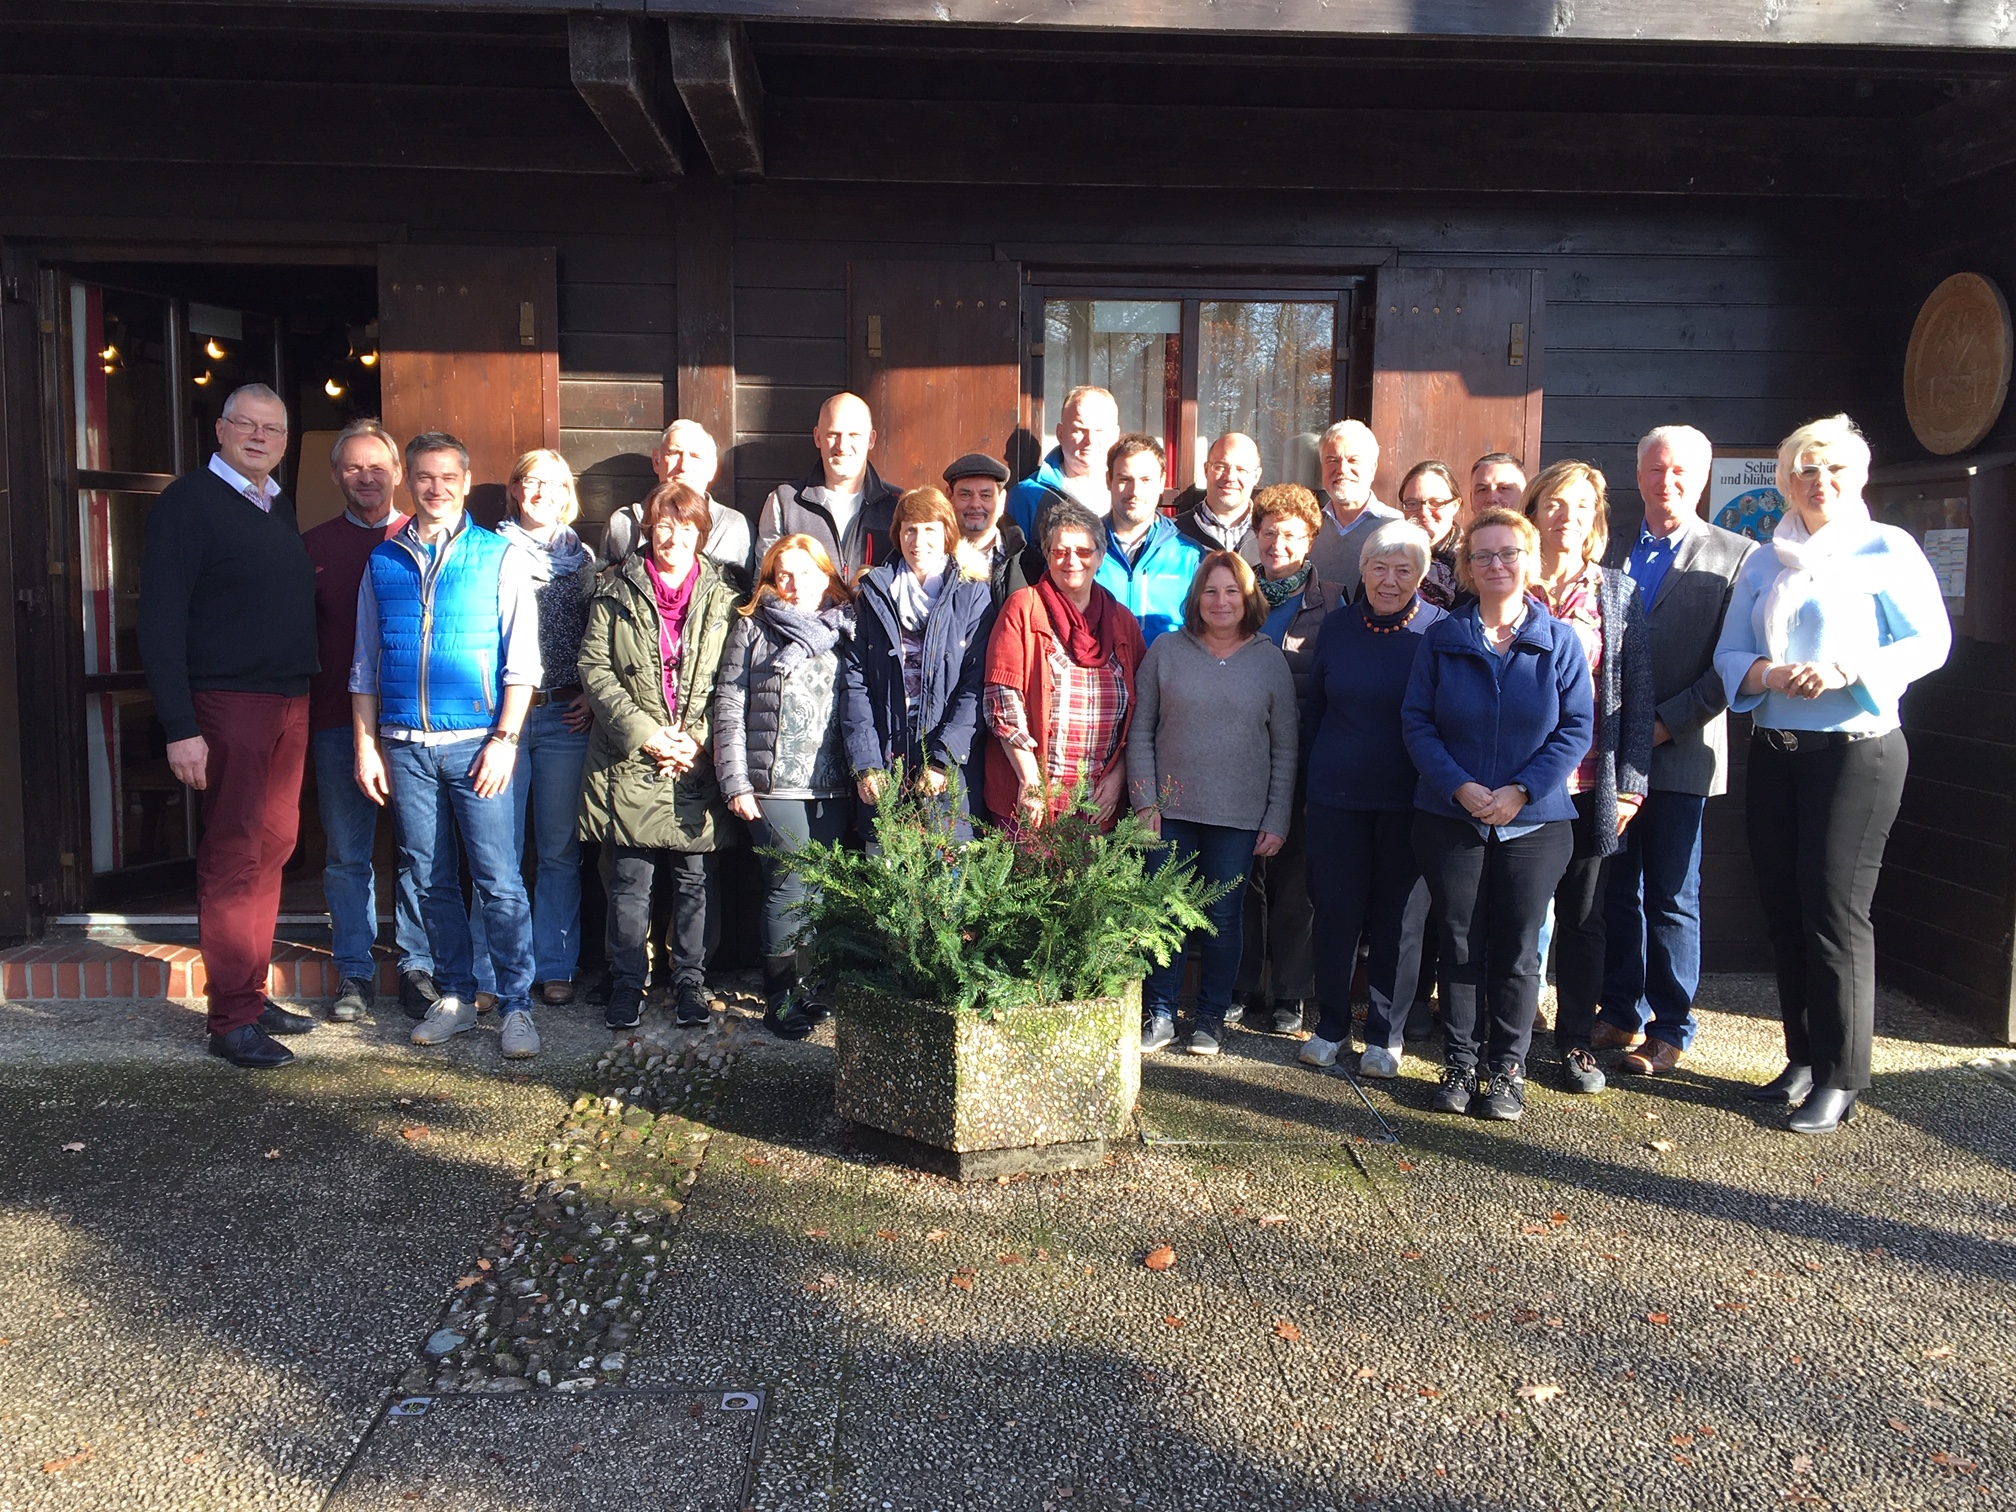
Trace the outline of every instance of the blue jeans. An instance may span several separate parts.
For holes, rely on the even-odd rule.
[[[1700,879],[1705,796],[1654,789],[1624,833],[1622,849],[1612,857],[1606,905],[1605,971],[1599,1020],[1628,1031],[1639,1031],[1683,1050],[1690,1047],[1698,1028],[1692,1008],[1700,977],[1701,942]]]
[[[373,948],[378,929],[373,853],[381,809],[356,786],[353,730],[345,727],[313,732],[311,742],[320,817],[327,842],[323,892],[331,921],[333,955],[341,976],[376,982]],[[433,960],[421,918],[418,890],[401,867],[394,891],[395,938],[399,971],[433,972]]]
[[[510,795],[514,826],[514,856],[523,859],[529,810],[538,859],[532,911],[534,982],[572,982],[580,955],[581,874],[577,823],[589,731],[568,731],[562,718],[564,704],[546,704],[529,710],[523,726]],[[480,905],[470,909],[469,926],[479,991],[496,992]]]
[[[1222,1036],[1225,1015],[1230,1006],[1243,946],[1243,903],[1258,833],[1162,816],[1161,835],[1165,845],[1172,847],[1177,863],[1193,863],[1198,876],[1207,883],[1233,882],[1225,896],[1204,911],[1217,933],[1196,930],[1165,966],[1152,968],[1142,987],[1144,1014],[1175,1018],[1188,949],[1194,945],[1199,959],[1199,987],[1195,1027]]]
[[[511,790],[489,799],[477,797],[470,774],[488,734],[481,730],[468,738],[437,745],[390,740],[383,741],[402,871],[416,887],[441,993],[468,1002],[476,990],[468,918],[461,899],[456,843],[458,830],[485,921],[489,953],[498,983],[499,1006],[504,1012],[529,1008],[533,965],[530,913],[517,855],[512,849]]]

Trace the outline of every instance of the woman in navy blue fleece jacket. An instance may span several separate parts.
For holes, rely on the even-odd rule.
[[[1415,852],[1442,920],[1443,1015],[1449,1061],[1434,1106],[1440,1111],[1516,1120],[1524,1109],[1524,1071],[1538,999],[1537,939],[1545,909],[1570,859],[1575,808],[1566,786],[1594,737],[1593,694],[1579,636],[1526,597],[1540,560],[1537,531],[1522,514],[1494,508],[1474,519],[1458,555],[1459,575],[1479,601],[1429,628],[1414,665],[1402,711],[1403,737],[1419,775],[1415,795]]]

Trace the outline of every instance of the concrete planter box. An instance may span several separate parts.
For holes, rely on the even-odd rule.
[[[864,1132],[864,1142],[918,1165],[966,1180],[1017,1171],[1083,1167],[1103,1160],[1107,1140],[1131,1133],[1140,1084],[1140,998],[1138,982],[1121,996],[1014,1010],[991,1022],[944,1006],[892,997],[856,986],[841,989],[836,1016],[836,1110]]]

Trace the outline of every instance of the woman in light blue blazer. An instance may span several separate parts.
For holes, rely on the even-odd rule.
[[[1871,465],[1868,443],[1846,414],[1810,422],[1787,437],[1778,450],[1777,484],[1790,505],[1769,547],[1752,553],[1736,581],[1714,661],[1734,711],[1753,715],[1746,827],[1775,960],[1788,1061],[1785,1072],[1750,1094],[1757,1101],[1799,1105],[1788,1126],[1801,1133],[1831,1133],[1850,1114],[1858,1092],[1869,1085],[1874,1008],[1874,938],[1870,911],[1889,831],[1900,805],[1909,757],[1897,710],[1908,684],[1945,663],[1952,633],[1936,575],[1908,532],[1873,521],[1862,497]]]

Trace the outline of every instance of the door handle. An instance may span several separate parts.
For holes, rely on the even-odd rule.
[[[1513,366],[1523,365],[1526,353],[1526,324],[1514,321],[1510,326],[1508,349],[1508,365]]]

